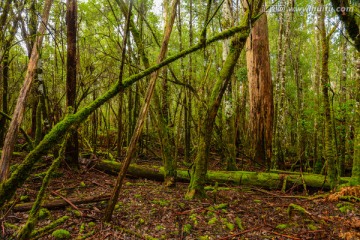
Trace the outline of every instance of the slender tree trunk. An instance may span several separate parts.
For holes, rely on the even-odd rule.
[[[265,12],[255,24],[252,29],[251,36],[247,42],[247,51],[246,56],[247,60],[248,72],[250,103],[250,115],[253,140],[254,162],[266,168],[270,167],[272,152],[273,104],[272,87],[270,66],[269,49],[267,22],[267,18]]]
[[[76,49],[77,39],[77,0],[67,0],[67,10],[66,14],[67,30],[67,66],[66,89],[66,105],[69,112],[69,107],[71,107],[70,112],[76,112],[76,98],[77,58],[77,53]],[[65,157],[65,163],[73,169],[79,169],[79,151],[78,134],[77,129],[72,129],[68,140],[66,144]]]
[[[331,35],[326,33],[325,22],[325,13],[323,10],[321,13],[321,18],[319,22],[319,26],[321,39],[322,55],[321,83],[322,87],[323,97],[324,110],[325,120],[325,135],[324,139],[325,143],[325,149],[324,153],[325,159],[327,163],[328,169],[328,173],[332,187],[334,187],[338,184],[339,174],[338,170],[338,166],[335,155],[335,149],[332,120],[331,113],[329,91],[329,75],[328,71],[329,57],[329,42]],[[320,7],[324,7],[324,0],[319,0]]]
[[[357,73],[356,77],[357,81],[356,96],[355,123],[355,130],[354,149],[353,164],[352,171],[352,175],[351,184],[354,185],[359,185],[360,183],[360,54],[358,51],[356,54],[356,67]]]
[[[152,74],[148,89],[146,93],[144,105],[143,105],[139,115],[136,128],[130,142],[127,153],[118,176],[117,179],[116,184],[113,190],[107,209],[106,208],[104,219],[108,222],[111,220],[112,214],[119,195],[123,180],[124,180],[127,169],[129,166],[136,149],[136,146],[140,137],[149,108],[151,99],[154,92],[156,81],[159,74],[159,69]],[[172,5],[172,9],[171,16],[166,23],[162,45],[157,61],[159,64],[165,57],[167,52],[168,46],[169,41],[176,14],[177,5],[179,2],[179,0],[173,0]]]
[[[346,140],[347,130],[346,132],[347,124],[347,119],[346,114],[347,116],[346,105],[346,91],[347,69],[347,60],[348,56],[347,51],[348,53],[347,40],[344,38],[342,38],[342,48],[343,52],[342,65],[340,76],[340,115],[339,138],[339,170],[340,176],[343,176],[345,172],[346,150]]]
[[[27,96],[30,91],[32,83],[33,82],[37,64],[39,57],[39,50],[42,45],[43,36],[45,32],[50,10],[52,4],[52,0],[46,0],[45,4],[42,17],[42,21],[40,25],[38,33],[32,52],[29,62],[24,82],[19,95],[14,112],[5,140],[1,157],[0,166],[0,182],[4,182],[8,176],[9,167],[12,154],[16,140],[17,134],[21,123],[23,119]]]

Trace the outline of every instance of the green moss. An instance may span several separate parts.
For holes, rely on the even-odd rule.
[[[82,215],[82,213],[78,210],[72,210],[71,212],[77,217],[81,217]]]
[[[314,231],[318,230],[318,227],[312,224],[308,224],[307,226],[309,230]]]
[[[49,210],[45,208],[41,208],[39,211],[39,216],[37,217],[41,220],[46,218],[50,216],[51,214]]]
[[[96,226],[97,225],[93,222],[89,222],[88,225],[88,227],[92,228]]]
[[[156,227],[155,225],[155,230],[158,231],[165,229],[166,228],[162,225],[157,225]]]
[[[278,224],[276,227],[276,229],[284,230],[285,229],[289,227],[289,225],[287,224]]]
[[[295,211],[304,215],[305,214],[308,212],[302,207],[298,205],[294,204],[290,204],[288,207],[287,212],[289,216],[290,217],[291,217],[293,212]]]
[[[263,201],[256,199],[252,201],[256,202],[254,203],[261,203]]]
[[[158,200],[154,200],[150,201],[154,204],[156,204],[162,206],[168,206],[169,205],[169,201],[168,200],[160,199]]]
[[[199,240],[210,240],[211,238],[207,235],[203,236],[201,236],[200,235]]]
[[[183,232],[187,234],[191,234],[190,233],[192,229],[192,225],[190,224],[185,224],[183,227]]]
[[[59,230],[55,230],[52,234],[52,236],[56,239],[70,239],[71,236],[70,235],[69,231],[68,231],[64,229],[57,229]]]
[[[354,208],[353,204],[349,203],[339,203],[338,205],[337,203],[337,208],[338,208],[340,212],[345,213],[349,212],[354,210]]]
[[[24,195],[20,196],[20,201],[23,202],[29,202],[30,200],[29,196],[27,195]]]
[[[210,225],[212,225],[216,223],[217,221],[217,217],[215,216],[209,220],[208,223]]]
[[[80,182],[80,187],[85,187],[87,185],[83,182],[84,181]]]
[[[235,225],[233,223],[227,222],[226,221],[225,226],[231,231],[233,231],[235,227]]]
[[[243,225],[242,224],[242,220],[238,217],[236,217],[235,220],[235,222],[240,231],[243,231],[244,229]]]
[[[221,204],[216,205],[215,204],[214,209],[220,210],[218,209],[224,209],[228,208],[229,204],[225,203],[221,203]]]

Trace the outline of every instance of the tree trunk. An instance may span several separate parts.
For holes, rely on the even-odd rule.
[[[271,78],[268,37],[267,20],[266,14],[264,13],[255,24],[252,29],[251,34],[247,41],[246,47],[247,51],[246,54],[248,70],[249,89],[250,101],[250,115],[253,140],[254,162],[269,170],[272,156],[273,106],[272,85]]]
[[[335,154],[335,149],[333,127],[331,113],[329,93],[329,89],[330,85],[329,80],[328,66],[329,62],[329,44],[331,33],[327,35],[325,25],[325,11],[321,11],[321,17],[319,23],[320,34],[321,36],[322,58],[321,81],[322,86],[323,98],[324,109],[325,121],[325,135],[324,139],[325,143],[325,149],[324,153],[325,159],[327,163],[328,169],[328,173],[332,187],[335,187],[338,183],[339,174],[338,170],[338,166]],[[320,7],[324,7],[324,0],[319,0]]]
[[[24,82],[19,95],[15,108],[14,112],[5,140],[1,157],[0,166],[0,182],[4,182],[8,177],[9,166],[17,135],[20,125],[23,119],[27,96],[30,91],[36,70],[37,62],[39,58],[39,49],[41,48],[43,37],[45,32],[51,6],[53,1],[51,0],[46,0],[45,4],[42,17],[42,21],[40,25],[37,37],[34,45],[32,51],[27,70]]]
[[[149,108],[151,99],[154,92],[156,81],[159,74],[159,69],[152,74],[148,89],[146,93],[144,105],[143,105],[139,115],[136,128],[130,142],[126,156],[122,165],[122,167],[117,178],[116,184],[113,190],[107,209],[106,208],[104,219],[108,222],[111,220],[112,214],[120,192],[123,180],[125,176],[128,167],[135,152],[138,141],[140,137]],[[172,30],[173,24],[175,19],[177,6],[180,0],[174,0],[172,4],[172,9],[171,16],[166,23],[162,45],[157,61],[158,64],[165,58],[168,48],[168,44]],[[127,26],[129,23],[129,17],[127,20]]]
[[[207,177],[204,182],[204,184],[213,184],[217,183],[224,184],[245,185],[262,187],[266,189],[281,190],[285,184],[287,190],[296,186],[303,187],[301,173],[297,172],[259,172],[237,171],[213,171],[209,170],[207,173]],[[163,167],[155,166],[149,166],[134,164],[130,164],[127,173],[129,177],[144,178],[159,181],[164,181],[164,171]],[[303,176],[305,183],[309,188],[314,188],[330,190],[330,186],[329,179],[322,175],[314,174],[305,174]],[[95,167],[99,170],[109,173],[116,176],[122,164],[114,161],[103,160],[98,162]],[[181,182],[190,182],[190,177],[188,171],[184,170],[178,169],[178,180]],[[341,178],[341,183],[348,183],[351,178]]]
[[[66,101],[67,111],[76,112],[76,98],[77,58],[76,48],[77,40],[77,0],[67,0],[67,10],[66,14],[67,30],[67,66],[66,89]],[[77,129],[72,129],[69,138],[67,142],[65,153],[65,161],[70,168],[75,169],[79,169],[79,151],[78,134]]]

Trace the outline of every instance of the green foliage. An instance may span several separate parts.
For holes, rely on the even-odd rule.
[[[170,202],[167,200],[163,199],[159,199],[157,200],[153,200],[151,201],[154,205],[155,204],[162,206],[168,206]]]
[[[56,239],[70,239],[71,236],[70,235],[69,231],[68,231],[64,229],[60,229],[53,231],[52,236]]]
[[[242,220],[238,217],[236,217],[235,220],[235,222],[240,231],[243,231],[244,229],[243,225],[242,224]]]
[[[217,217],[215,216],[209,220],[208,223],[210,225],[212,225],[216,223],[217,221]]]

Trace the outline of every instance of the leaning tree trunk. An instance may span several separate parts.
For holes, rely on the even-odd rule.
[[[5,140],[1,157],[0,166],[0,182],[3,182],[7,179],[8,175],[9,168],[11,156],[13,151],[20,125],[23,119],[26,102],[27,97],[30,91],[32,83],[33,82],[37,64],[39,57],[39,49],[41,48],[43,37],[45,32],[51,6],[53,1],[51,0],[47,0],[45,4],[42,17],[42,21],[40,25],[37,37],[34,45],[32,51],[27,70],[24,82],[19,95],[15,108],[14,112]]]
[[[72,107],[71,113],[76,111],[76,93],[77,63],[76,45],[77,23],[77,0],[67,0],[67,10],[66,14],[67,30],[67,66],[66,89],[66,104],[67,108]],[[65,153],[65,161],[67,165],[74,169],[79,169],[79,163],[78,159],[79,155],[79,151],[78,134],[77,129],[72,129],[69,138],[67,142]]]
[[[264,167],[268,169],[270,166],[272,154],[273,106],[272,84],[270,66],[269,47],[267,23],[267,18],[265,12],[255,24],[252,29],[251,35],[248,39],[246,46],[247,51],[246,54],[248,70],[249,89],[250,101],[250,115],[253,140],[254,161]]]
[[[135,152],[138,141],[140,137],[149,108],[151,99],[154,92],[156,81],[159,74],[159,70],[152,74],[148,89],[146,93],[144,105],[142,106],[134,133],[131,139],[126,156],[122,164],[122,167],[118,175],[115,187],[114,188],[107,209],[106,208],[104,219],[108,222],[111,220],[112,214],[119,195],[124,178],[128,167]],[[176,14],[176,10],[179,0],[174,0],[172,4],[172,12],[170,17],[166,23],[162,45],[157,61],[159,64],[165,58],[172,29]],[[127,27],[129,24],[129,18],[130,14],[129,12],[127,22]]]

